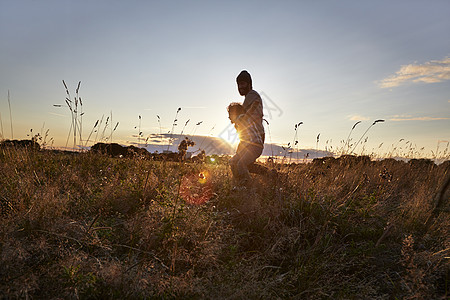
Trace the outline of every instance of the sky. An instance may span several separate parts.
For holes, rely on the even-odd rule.
[[[262,95],[265,110],[266,142],[284,145],[297,143],[299,148],[338,150],[349,140],[354,153],[389,153],[394,149],[411,147],[429,156],[445,150],[450,139],[450,1],[357,1],[194,1],[40,0],[0,0],[0,96],[1,134],[3,138],[23,139],[38,133],[57,147],[73,144],[72,117],[66,102],[65,82],[73,102],[80,80],[79,95],[82,100],[82,116],[77,116],[81,129],[81,144],[85,144],[90,132],[92,141],[101,139],[126,144],[135,144],[155,134],[168,133],[210,136],[232,139],[226,108],[230,102],[244,101],[238,92],[235,79],[241,70],[248,70],[253,77],[253,88]]]

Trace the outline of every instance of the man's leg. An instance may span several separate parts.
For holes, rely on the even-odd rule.
[[[257,158],[261,155],[263,149],[260,147],[245,143],[240,143],[238,147],[238,151],[240,152],[240,157],[237,161],[236,166],[236,171],[239,177],[243,182],[241,183],[245,184],[245,181],[250,181],[250,176],[248,168],[251,164],[255,162]]]
[[[236,153],[229,161],[230,166],[233,177],[233,179],[235,182],[239,182],[239,174],[237,170],[237,164],[241,156],[241,151],[237,151],[236,152]],[[239,150],[239,148],[237,149]]]
[[[260,175],[265,176],[269,174],[269,169],[266,167],[257,163],[251,163],[248,167],[248,171],[251,173]]]

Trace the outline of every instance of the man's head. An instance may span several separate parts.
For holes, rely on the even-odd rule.
[[[232,123],[235,123],[236,118],[240,115],[245,113],[244,106],[243,108],[242,104],[236,102],[232,102],[227,108],[227,110],[229,114],[229,118]]]
[[[250,74],[245,70],[244,70],[237,76],[236,80],[238,87],[239,92],[241,96],[246,96],[252,89],[252,80]]]

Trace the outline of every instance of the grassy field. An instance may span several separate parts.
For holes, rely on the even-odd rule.
[[[141,158],[111,158],[100,154],[84,153],[77,154],[13,149],[0,150],[0,194],[1,208],[0,231],[0,298],[77,299],[103,298],[128,299],[152,298],[231,299],[447,299],[449,295],[450,268],[449,191],[442,190],[450,173],[450,161],[438,165],[424,160],[413,160],[408,163],[388,160],[374,162],[366,157],[351,157],[317,160],[309,164],[267,165],[279,171],[277,176],[268,178],[255,175],[253,185],[248,191],[234,191],[229,167],[225,161],[196,164],[145,160]]]

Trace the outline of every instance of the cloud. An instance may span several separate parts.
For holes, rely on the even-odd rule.
[[[47,112],[50,114],[55,116],[66,117],[67,115],[60,114],[52,112]]]
[[[396,115],[391,118],[390,121],[398,122],[405,121],[431,121],[446,120],[450,119],[450,118],[440,117],[417,117],[400,115]]]
[[[388,77],[384,79],[379,82],[379,86],[382,88],[389,88],[396,87],[400,85],[406,83],[411,82],[418,83],[416,82],[432,83],[441,82],[446,80],[450,80],[450,57],[446,57],[445,59],[439,61],[437,60],[433,60],[420,65],[416,64],[411,64],[402,66],[395,74]]]
[[[359,115],[351,115],[350,117],[349,115],[349,120],[354,121],[366,121],[371,119],[368,117],[363,116]]]

